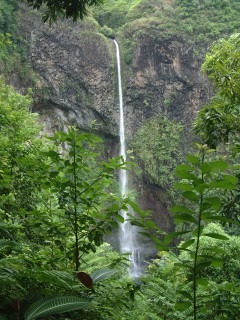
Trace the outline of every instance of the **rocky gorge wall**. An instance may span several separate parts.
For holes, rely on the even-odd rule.
[[[29,59],[35,75],[33,111],[38,112],[47,131],[52,131],[57,129],[64,130],[67,125],[75,125],[84,130],[93,131],[106,139],[107,151],[109,155],[116,154],[119,140],[118,133],[118,120],[119,116],[118,105],[115,52],[113,41],[100,33],[98,24],[91,18],[79,23],[64,22],[60,21],[52,27],[41,23],[39,15],[22,6],[19,15],[21,33],[28,43],[29,47]],[[123,63],[124,102],[126,133],[129,146],[139,128],[146,122],[161,114],[184,124],[185,132],[183,144],[190,140],[191,134],[189,130],[191,122],[200,106],[207,100],[211,91],[205,77],[200,73],[201,60],[194,57],[194,48],[183,41],[177,34],[166,40],[155,34],[153,29],[153,33],[143,33],[135,37],[135,42],[132,60],[128,65]],[[169,204],[168,191],[158,185],[150,183],[146,174],[139,177],[133,176],[134,186],[137,192],[139,203],[143,209],[152,210],[154,219],[164,230],[172,228],[171,217],[167,208]],[[120,36],[118,40],[123,51],[123,44]]]
[[[95,130],[104,135],[117,136],[117,117],[115,107],[113,67],[114,62],[113,57],[113,45],[109,40],[99,33],[96,26],[93,21],[75,24],[63,22],[59,22],[50,28],[47,24],[42,24],[39,15],[32,11],[26,14],[26,8],[22,7],[20,18],[21,30],[29,44],[29,57],[36,79],[34,86],[34,100],[33,111],[37,111],[41,115],[47,130],[58,129],[63,129],[65,125],[73,124],[85,130],[92,130],[93,122],[97,122]]]

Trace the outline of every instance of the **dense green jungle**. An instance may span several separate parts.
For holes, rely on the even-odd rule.
[[[160,39],[164,43],[170,43],[174,39],[192,48],[193,56],[200,62],[204,82],[209,88],[209,95],[189,123],[174,118],[172,110],[177,108],[181,101],[177,96],[166,95],[161,102],[162,110],[138,124],[130,144],[129,158],[125,162],[122,156],[106,157],[106,142],[97,130],[86,130],[72,123],[64,130],[47,132],[43,128],[37,112],[32,112],[34,104],[44,101],[46,105],[50,102],[47,90],[38,92],[38,75],[29,58],[31,46],[20,26],[20,12],[24,1],[0,0],[0,251],[0,320],[43,319],[77,320],[82,319],[101,320],[238,320],[240,303],[240,239],[239,235],[240,181],[240,33],[240,0],[129,0],[79,1],[72,1],[72,7],[60,7],[68,1],[25,1],[31,6],[25,20],[33,16],[53,25],[62,19],[72,20],[68,32],[75,28],[75,24],[86,22],[85,36],[95,30],[104,41],[116,38],[120,44],[123,67],[123,77],[130,77],[140,39]],[[128,211],[131,206],[137,215],[129,214],[129,222],[139,228],[143,241],[151,241],[157,253],[144,261],[144,271],[138,279],[132,279],[128,272],[130,262],[127,254],[121,254],[105,241],[124,221],[119,210]],[[124,198],[120,195],[117,177],[119,169],[135,171],[136,177],[146,177],[147,182],[167,190],[168,213],[173,227],[168,230],[160,227],[150,211],[143,209],[137,201],[134,189]],[[154,98],[146,89],[143,100],[146,115]],[[183,140],[188,131],[192,139]],[[190,86],[189,79],[183,79],[186,86]],[[88,107],[92,100],[85,100]]]

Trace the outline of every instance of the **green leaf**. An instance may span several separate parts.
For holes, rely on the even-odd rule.
[[[149,219],[147,220],[146,221],[146,226],[151,229],[155,229],[156,228],[156,224],[154,223],[155,222]]]
[[[141,232],[140,230],[139,234],[141,234],[150,239],[154,242],[158,250],[163,251],[168,251],[168,249],[164,243],[157,237],[147,232]]]
[[[209,197],[204,199],[205,201],[205,202],[209,203],[214,210],[219,210],[221,207],[221,201],[219,197],[215,196],[213,197]]]
[[[209,283],[207,279],[201,278],[197,278],[197,280],[196,280],[198,285],[205,286],[207,286]]]
[[[197,223],[196,219],[191,215],[190,214],[186,214],[182,213],[183,214],[175,214],[174,219],[174,221],[180,220],[181,221],[190,222]]]
[[[221,268],[223,266],[223,262],[220,260],[213,260],[211,263],[211,267],[217,267]]]
[[[130,205],[134,212],[139,213],[141,210],[138,205],[134,202],[128,199],[126,199],[126,202]]]
[[[44,152],[44,156],[45,155],[53,159],[58,159],[59,158],[59,154],[56,152],[52,150],[46,152]]]
[[[210,252],[211,253],[224,254],[226,251],[223,249],[222,248],[210,247],[211,248],[206,248],[205,250]]]
[[[192,300],[192,296],[188,291],[184,290],[177,290],[178,293],[191,300]]]
[[[200,271],[206,268],[207,266],[208,268],[211,264],[211,261],[200,261],[202,262],[198,262],[196,268],[197,271]]]
[[[188,233],[192,231],[183,231],[181,232],[175,232],[167,234],[164,239],[164,244],[166,244],[166,245],[170,243],[172,240],[173,239],[177,237]]]
[[[183,206],[178,205],[173,207],[169,210],[173,213],[183,213],[192,214],[194,215],[195,213],[189,209]]]
[[[183,192],[183,197],[191,201],[195,202],[199,202],[199,198],[195,193],[190,191],[185,191],[187,192]]]
[[[183,243],[182,243],[180,248],[182,249],[186,249],[190,246],[195,242],[195,239],[192,239],[188,240]]]
[[[186,310],[191,306],[191,302],[177,302],[175,305],[175,309],[178,310],[182,310],[180,311]]]
[[[120,215],[116,214],[118,215],[115,215],[116,220],[121,223],[124,223],[124,218]]]
[[[175,189],[178,189],[182,191],[192,191],[194,189],[193,185],[185,183],[177,182],[179,183],[174,183],[173,186]]]
[[[193,155],[189,155],[185,157],[187,158],[186,159],[191,163],[195,165],[200,165],[200,161],[199,158]]]
[[[58,177],[59,171],[52,171],[54,172],[50,172],[50,176],[51,178],[55,178],[57,175]]]
[[[222,179],[230,182],[235,185],[236,183],[237,185],[238,179],[236,176],[231,175],[224,175],[223,174]]]
[[[212,215],[210,213],[206,215],[204,214],[203,213],[202,218],[203,220],[212,221],[219,221],[229,223],[234,223],[234,220],[233,219],[220,216]]]
[[[197,180],[198,178],[193,174],[187,171],[181,170],[180,171],[176,171],[175,175],[179,178],[183,179],[192,180]]]
[[[105,269],[101,269],[96,271],[91,274],[91,277],[93,281],[93,283],[96,283],[100,281],[105,280],[109,278],[113,275],[117,273],[118,271],[113,269],[103,268]]]
[[[201,183],[197,183],[196,186],[194,182],[195,189],[198,193],[203,194],[206,188],[208,188],[208,185],[207,184],[202,182],[202,181],[201,179]]]
[[[210,164],[208,163],[204,163],[200,165],[200,167],[202,174],[204,174],[208,173],[212,171],[212,168]]]
[[[42,299],[32,304],[28,309],[25,314],[25,320],[30,320],[35,319],[39,317],[43,317],[54,314],[58,314],[76,310],[91,306],[91,301],[87,299],[79,298],[81,297],[69,296],[61,296],[63,297],[58,297]]]
[[[207,236],[215,239],[224,240],[229,240],[229,239],[228,237],[221,234],[215,233],[205,233],[202,235]]]
[[[194,169],[195,168],[191,166],[186,164],[180,164],[182,165],[178,165],[175,170],[178,171],[193,171]]]
[[[231,190],[235,188],[235,184],[232,183],[232,182],[224,180],[216,180],[218,181],[213,181],[208,184],[209,187],[212,188],[216,188],[228,190]]]
[[[173,266],[179,267],[177,268],[191,269],[193,268],[185,263],[181,263],[177,262],[173,264],[175,265]]]
[[[221,160],[217,160],[215,161],[211,161],[213,162],[209,163],[213,170],[216,171],[218,170],[223,171],[227,169],[228,169],[229,165],[226,161]]]

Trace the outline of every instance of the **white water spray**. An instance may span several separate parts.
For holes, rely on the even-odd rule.
[[[130,275],[134,278],[138,278],[141,274],[141,267],[140,269],[141,261],[141,251],[137,243],[137,228],[133,226],[126,220],[128,218],[127,211],[121,210],[121,214],[126,222],[120,224],[119,236],[120,246],[120,251],[123,253],[130,253],[129,259],[131,262],[131,266],[129,270]],[[126,151],[125,132],[124,120],[123,101],[122,90],[121,71],[120,56],[118,43],[115,39],[114,41],[116,48],[117,67],[118,77],[118,84],[119,104],[119,108],[120,118],[119,122],[120,148],[120,154],[123,158],[125,162],[127,157]],[[122,197],[126,195],[128,191],[128,175],[126,170],[120,169],[119,177],[120,189]],[[133,210],[129,206],[129,213],[134,214]]]

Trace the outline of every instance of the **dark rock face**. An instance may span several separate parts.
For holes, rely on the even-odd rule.
[[[110,155],[115,150],[118,139],[118,102],[115,57],[115,49],[112,40],[106,38],[98,32],[98,28],[95,22],[91,20],[75,24],[67,22],[60,22],[51,28],[41,23],[36,14],[26,14],[25,7],[20,15],[21,25],[21,30],[29,44],[29,52],[30,60],[36,76],[35,89],[35,102],[32,110],[40,113],[46,130],[63,129],[69,124],[73,124],[84,130],[93,131],[108,138],[110,142],[108,151]],[[201,61],[194,56],[194,50],[177,37],[165,41],[156,35],[142,34],[138,39],[132,63],[128,72],[123,73],[127,76],[124,80],[124,100],[126,132],[129,146],[136,131],[144,122],[160,113],[167,115],[170,119],[174,119],[184,123],[188,134],[190,123],[200,106],[207,100],[210,93],[209,85],[200,71]],[[167,191],[163,190],[158,186],[148,184],[147,177],[134,183],[138,193],[139,203],[143,208],[152,210],[156,222],[162,227],[168,230],[172,228],[171,218],[167,209],[168,201]],[[186,134],[186,142],[190,135]]]
[[[126,89],[127,125],[129,134],[135,132],[138,127],[140,127],[143,122],[159,113],[165,114],[171,119],[177,120],[185,124],[187,128],[202,104],[207,101],[209,94],[209,84],[207,80],[200,72],[201,61],[194,57],[193,49],[186,45],[176,37],[170,40],[165,41],[159,38],[144,35],[139,38],[133,61],[132,70],[132,76],[127,83]]]
[[[28,16],[25,11],[21,16],[21,26],[22,30],[30,44],[30,59],[37,79],[35,87],[36,96],[33,110],[38,112],[43,115],[47,130],[51,130],[51,127],[64,128],[65,125],[72,124],[86,130],[91,130],[93,121],[97,123],[95,130],[107,135],[117,136],[116,102],[114,96],[114,79],[113,75],[114,71],[112,54],[113,46],[112,42],[99,33],[94,23],[90,21],[88,22],[75,24],[64,22],[58,22],[58,24],[51,27],[41,22],[36,15]]]

